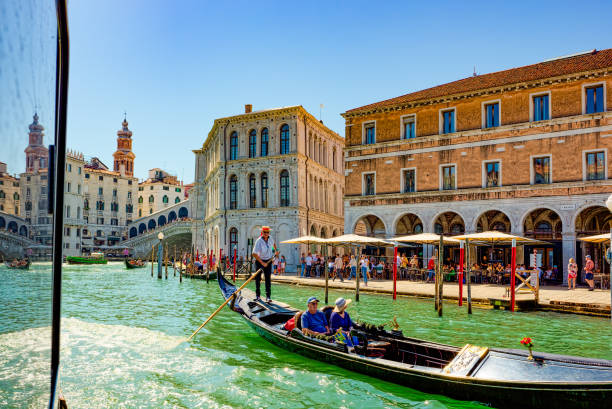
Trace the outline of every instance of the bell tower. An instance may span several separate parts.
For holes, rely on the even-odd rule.
[[[48,166],[48,149],[43,145],[44,127],[38,123],[39,118],[36,112],[33,117],[33,121],[29,126],[29,143],[24,152],[26,153],[26,172],[35,172],[41,169],[46,169]]]
[[[119,172],[123,175],[133,177],[134,169],[133,167],[135,155],[132,151],[132,138],[131,140],[132,133],[128,128],[128,123],[125,116],[122,125],[122,129],[117,132],[117,151],[113,154],[114,162],[114,171]]]

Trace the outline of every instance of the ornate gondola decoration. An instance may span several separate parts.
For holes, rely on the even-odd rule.
[[[305,336],[299,328],[299,320],[295,319],[297,327],[289,331],[284,328],[286,322],[301,311],[279,302],[266,303],[255,300],[255,295],[251,290],[242,289],[230,304],[230,308],[237,313],[261,336],[269,342],[295,353],[426,392],[441,394],[460,400],[478,401],[499,408],[539,408],[544,407],[583,408],[606,408],[612,395],[612,361],[541,353],[534,353],[534,361],[527,360],[528,353],[522,350],[489,348],[467,344],[462,348],[404,336],[397,327],[390,331],[384,330],[384,325],[356,324],[351,334],[358,337],[359,345],[352,348],[345,344]],[[226,300],[236,291],[236,286],[219,274],[218,282],[221,291]]]

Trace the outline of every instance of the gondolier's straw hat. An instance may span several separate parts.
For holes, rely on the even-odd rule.
[[[266,232],[269,233],[271,229],[270,228],[269,226],[262,226],[261,231],[262,233]]]

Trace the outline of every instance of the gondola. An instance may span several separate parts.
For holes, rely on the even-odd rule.
[[[146,267],[147,263],[143,261],[141,265],[135,263],[138,261],[131,259],[126,259],[125,262],[126,268],[129,269],[135,269],[142,268]]]
[[[21,264],[16,265],[12,265],[12,263],[10,262],[6,262],[4,263],[7,268],[12,269],[28,270],[31,264],[30,260],[26,260],[26,264],[21,265]]]
[[[612,396],[612,361],[534,352],[533,360],[529,360],[527,351],[481,347],[468,344],[462,348],[403,336],[401,332],[363,324],[357,325],[353,333],[360,341],[361,347],[349,348],[346,345],[304,336],[300,329],[285,330],[283,325],[300,311],[285,304],[277,302],[266,303],[255,301],[255,295],[252,290],[244,289],[228,305],[243,318],[264,339],[286,350],[351,370],[429,393],[441,394],[459,400],[476,401],[499,408],[600,408],[607,407]],[[218,281],[223,296],[228,299],[237,288],[220,274]]]

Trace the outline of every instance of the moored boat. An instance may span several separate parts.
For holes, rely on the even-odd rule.
[[[107,264],[108,261],[105,258],[103,253],[91,253],[91,256],[66,256],[66,262],[70,264]]]
[[[605,408],[612,395],[612,361],[534,352],[532,361],[524,350],[490,348],[468,345],[462,348],[403,336],[402,331],[387,331],[382,328],[363,324],[357,324],[354,333],[359,339],[361,347],[349,348],[345,345],[305,336],[299,328],[288,331],[284,329],[284,323],[301,311],[281,303],[255,301],[255,295],[251,290],[243,289],[229,305],[261,336],[268,341],[289,351],[412,388],[431,393],[441,394],[460,400],[478,401],[499,408],[531,408],[552,407],[575,408]],[[237,288],[220,274],[218,279],[220,290],[227,300]]]
[[[31,264],[30,259],[25,259],[27,260],[19,260],[11,262],[6,262],[4,263],[7,268],[11,269],[15,269],[28,270]]]
[[[146,262],[139,259],[137,260],[131,259],[127,259],[126,258],[125,263],[127,269],[134,269],[146,267],[147,263]]]

